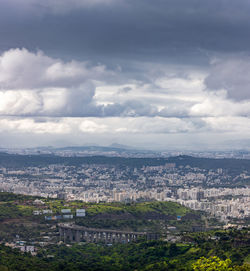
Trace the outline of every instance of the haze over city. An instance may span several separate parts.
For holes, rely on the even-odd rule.
[[[180,0],[176,1],[124,0],[63,0],[59,1],[51,0],[38,1],[34,0],[1,0],[0,8],[0,147],[10,147],[105,145],[116,143],[154,150],[175,148],[180,149],[244,149],[249,145],[250,127],[249,123],[250,109],[250,61],[249,14],[250,2],[241,0],[216,1]]]

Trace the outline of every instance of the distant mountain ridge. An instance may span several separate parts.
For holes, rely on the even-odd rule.
[[[109,146],[98,146],[94,145],[88,146],[71,146],[55,148],[51,147],[45,148],[47,147],[37,148],[37,150],[40,150],[45,151],[46,149],[49,151],[54,152],[63,151],[82,152],[109,152],[124,153],[122,152],[131,153],[146,153],[159,154],[160,156],[160,152],[154,151],[149,150],[139,149],[129,146],[116,143],[114,143]]]

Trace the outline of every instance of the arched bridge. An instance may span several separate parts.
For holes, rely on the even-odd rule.
[[[108,243],[126,243],[130,242],[135,241],[139,238],[144,238],[148,240],[155,240],[159,238],[159,235],[155,233],[139,232],[122,231],[116,230],[103,229],[89,228],[72,224],[61,223],[58,224],[60,236],[60,239],[66,242],[78,242],[85,241],[91,243],[103,242]]]

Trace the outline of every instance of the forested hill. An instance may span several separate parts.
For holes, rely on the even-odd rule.
[[[177,167],[181,166],[186,167],[184,166],[197,167],[203,169],[216,169],[221,168],[230,171],[241,171],[245,170],[250,171],[250,160],[244,159],[231,159],[227,158],[223,159],[201,158],[194,157],[188,156],[180,156],[165,158],[132,158],[114,157],[98,156],[76,157],[65,157],[53,155],[22,155],[14,154],[0,153],[0,166],[11,167],[42,166],[53,164],[61,164],[79,166],[77,165],[88,164],[113,165],[118,166],[140,167],[145,166],[157,166],[164,165],[168,163],[174,163]]]
[[[0,245],[0,271],[48,271],[75,271],[79,270],[92,271],[121,271],[130,271],[134,270],[143,271],[198,271],[196,270],[205,271],[249,271],[250,269],[247,242],[248,235],[246,230],[243,231],[231,231],[213,232],[206,234],[197,234],[188,238],[193,241],[189,243],[170,243],[163,241],[140,242],[127,244],[117,244],[109,247],[104,245],[96,244],[75,244],[72,246],[58,245],[50,246],[45,249],[41,247],[37,252],[37,256],[32,256],[26,253],[22,254],[16,250]],[[237,242],[241,242],[241,246],[237,246]],[[216,240],[210,239],[216,236]]]

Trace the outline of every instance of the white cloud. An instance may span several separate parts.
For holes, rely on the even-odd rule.
[[[206,78],[204,72],[190,71],[186,74],[179,74],[174,69],[171,74],[161,72],[159,76],[154,75],[150,83],[136,80],[118,71],[108,71],[104,65],[94,66],[87,62],[72,61],[68,62],[47,56],[41,51],[34,53],[24,49],[12,49],[0,55],[0,115],[5,116],[40,117],[99,117],[102,122],[84,122],[79,124],[80,130],[89,133],[105,133],[109,130],[115,133],[150,133],[151,129],[153,133],[187,133],[199,130],[205,130],[203,120],[198,121],[199,118],[216,117],[225,117],[250,116],[250,101],[234,101],[226,98],[226,90],[219,90],[211,92],[205,90],[205,84],[213,72]],[[131,119],[126,125],[115,125],[111,130],[110,125],[103,124],[103,117]],[[147,122],[142,118],[148,118],[154,121]],[[145,73],[145,77],[150,77],[150,73]],[[118,83],[117,76],[122,83]],[[245,82],[248,82],[246,77]]]
[[[239,116],[250,116],[250,102],[248,99],[247,101],[235,102],[236,101],[226,99],[226,95],[225,91],[222,91],[218,92],[205,94],[203,99],[199,102],[190,107],[189,115],[192,117],[218,117]]]
[[[179,119],[179,118],[146,117],[132,118],[126,117],[121,119],[120,117],[99,119],[101,118],[49,118],[45,117],[41,118],[26,118],[12,117],[0,118],[0,132],[8,132],[32,134],[52,134],[62,135],[66,134],[79,135],[83,134],[110,135],[132,135],[132,134],[140,136],[147,135],[166,134],[191,134],[216,132],[217,133],[226,133],[230,132],[239,133],[243,130],[245,134],[250,134],[250,127],[248,124],[248,118],[244,117],[214,117],[192,118]]]
[[[89,80],[97,80],[109,74],[104,65],[92,66],[92,67],[86,62],[76,62],[78,61],[65,62],[59,59],[56,59],[46,56],[43,52],[39,51],[35,53],[31,52],[26,49],[12,49],[3,53],[0,57],[0,88],[5,89],[21,89],[19,88],[34,89],[48,87],[75,87]]]
[[[34,91],[26,90],[18,90],[0,91],[0,115],[33,116],[75,116],[88,115],[90,109],[91,111],[91,104],[94,93],[94,87],[91,83],[87,83],[73,89],[61,88],[45,88],[41,90]],[[94,113],[99,109],[93,106]]]
[[[218,132],[222,134],[225,133],[234,134],[238,134],[241,138],[242,136],[249,137],[250,133],[249,118],[247,117],[227,116],[229,117],[213,117],[203,118],[203,120],[206,124],[208,132]]]
[[[12,90],[4,92],[0,92],[0,114],[3,115],[23,115],[32,114],[37,112],[41,110],[42,104],[42,102],[38,94],[33,92],[27,91],[10,91]]]
[[[0,132],[6,132],[21,133],[42,134],[66,134],[71,132],[71,129],[69,125],[63,121],[63,120],[59,122],[53,121],[49,121],[49,120],[41,122],[37,122],[36,123],[34,119],[26,118],[28,119],[0,119]]]
[[[97,124],[96,122],[89,120],[85,120],[81,122],[79,126],[80,131],[82,131],[84,133],[103,133],[108,131],[108,127],[106,125],[102,124]]]
[[[80,122],[78,126],[81,132],[87,133],[120,134],[163,134],[182,133],[202,131],[204,130],[204,121],[195,119],[161,118],[163,117],[141,117],[135,118],[127,117],[121,118],[118,117],[114,118],[109,118],[101,119],[97,118],[85,119],[83,122],[79,119],[75,119],[75,123]]]
[[[88,115],[90,110],[95,116],[100,109],[93,103],[93,98],[95,94],[95,82],[104,78],[112,77],[113,73],[106,70],[105,66],[101,65],[93,66],[86,62],[78,62],[76,61],[66,62],[46,56],[43,52],[39,51],[36,54],[25,49],[12,49],[3,53],[0,57],[0,115],[33,115],[42,116],[46,115],[57,116],[78,116]]]
[[[198,94],[201,90],[205,89],[204,82],[204,77],[200,75],[199,77],[193,78],[187,78],[169,77],[167,76],[158,78],[155,83],[157,85],[163,89],[167,92],[169,92],[172,94],[180,92],[181,93],[189,93],[193,94],[198,92]]]
[[[153,117],[125,118],[116,117],[112,118],[46,118],[48,117],[36,118],[4,117],[0,118],[0,129],[1,147],[12,146],[30,146],[53,145],[57,146],[94,144],[104,145],[108,145],[114,142],[150,149],[158,148],[159,150],[174,149],[205,149],[209,146],[215,148],[219,147],[223,149],[226,145],[223,142],[228,140],[249,138],[250,134],[249,118],[243,117],[231,117],[226,117],[184,118],[186,119]]]

